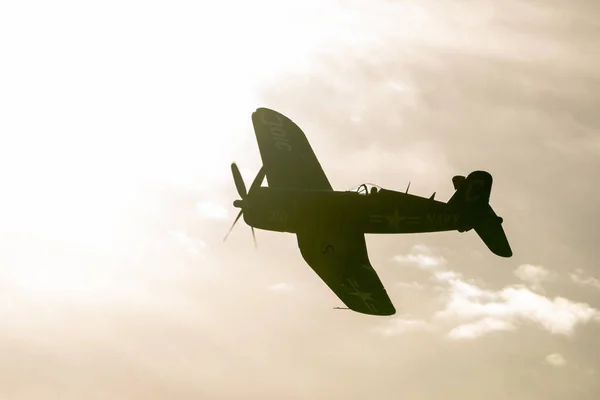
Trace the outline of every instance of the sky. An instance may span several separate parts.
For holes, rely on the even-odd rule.
[[[600,168],[600,96],[598,1],[384,0],[223,1],[219,2],[165,1],[44,2],[27,0],[0,4],[0,357],[0,399],[399,399],[596,399],[600,391],[600,282],[597,172]],[[241,220],[225,243],[222,239],[238,211],[230,204],[237,198],[229,164],[236,160],[248,185],[262,166],[250,119],[257,107],[269,107],[284,113],[303,129],[335,190],[349,190],[366,181],[403,192],[410,181],[410,193],[446,201],[453,193],[451,177],[483,168],[495,177],[490,204],[501,217],[515,256],[506,260],[491,254],[473,231],[412,235],[366,236],[370,258],[398,312],[393,317],[376,317],[331,309],[343,305],[304,262],[292,234],[257,231],[258,249],[254,249],[250,229]]]

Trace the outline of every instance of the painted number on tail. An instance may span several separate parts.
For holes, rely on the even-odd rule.
[[[474,194],[473,191],[477,185],[484,189],[485,183],[483,180],[475,180],[470,184],[465,193],[465,201],[468,202],[473,202],[478,201],[481,197],[481,191],[478,191],[476,189]]]

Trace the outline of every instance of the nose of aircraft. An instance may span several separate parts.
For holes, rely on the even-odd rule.
[[[243,206],[243,201],[241,200],[236,200],[233,202],[233,206],[237,208],[242,208]]]

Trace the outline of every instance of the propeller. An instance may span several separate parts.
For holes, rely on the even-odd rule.
[[[234,207],[240,208],[240,211],[235,219],[228,232],[223,239],[225,241],[242,215],[243,215],[244,209],[250,206],[248,199],[249,195],[255,191],[262,183],[266,174],[262,166],[252,184],[249,191],[246,190],[246,186],[244,182],[238,167],[234,162],[231,166],[232,173],[236,189],[241,199],[235,200],[233,203]],[[254,229],[251,225],[251,229],[255,248],[257,247],[256,238]]]

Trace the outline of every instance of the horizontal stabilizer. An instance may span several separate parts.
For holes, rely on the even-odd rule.
[[[502,218],[497,216],[490,206],[488,204],[488,212],[486,216],[481,217],[476,220],[473,227],[475,231],[489,249],[491,251],[495,254],[502,257],[510,257],[513,255],[512,250],[502,226]]]
[[[495,254],[502,257],[511,257],[513,253],[502,226],[503,219],[495,214],[489,203],[493,180],[491,174],[485,171],[474,171],[466,177],[458,175],[453,177],[452,182],[456,191],[453,196],[449,199],[448,204],[458,209],[464,217],[465,225],[458,230],[462,232],[474,229],[478,235],[490,250]]]

